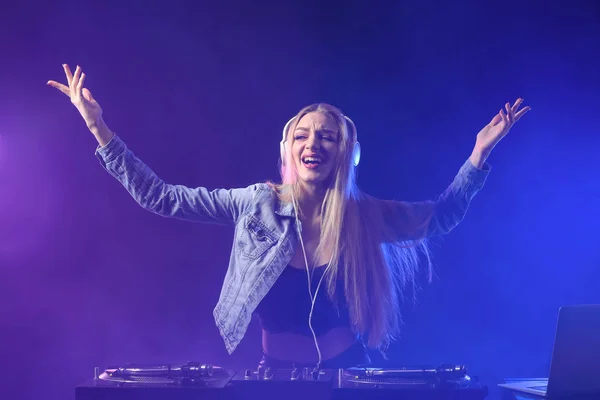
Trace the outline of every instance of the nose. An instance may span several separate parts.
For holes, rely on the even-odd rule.
[[[317,135],[311,134],[306,142],[306,147],[307,149],[316,148],[320,148],[320,141]]]

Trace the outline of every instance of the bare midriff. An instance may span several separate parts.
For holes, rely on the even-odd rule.
[[[278,333],[270,333],[263,329],[262,332],[262,344],[264,353],[269,357],[284,361],[289,361],[301,363],[310,363],[318,361],[318,355],[313,337],[299,334],[286,332]],[[328,360],[334,358],[342,353],[355,344],[357,340],[356,336],[349,327],[336,327],[330,330],[326,333],[316,338],[321,352],[322,361]]]

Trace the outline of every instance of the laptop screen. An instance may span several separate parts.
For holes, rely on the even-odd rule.
[[[553,351],[547,392],[549,396],[578,394],[579,393],[600,393],[600,305],[576,305],[572,306],[564,306],[560,308]]]

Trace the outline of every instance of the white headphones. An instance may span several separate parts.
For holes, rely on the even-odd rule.
[[[283,129],[283,135],[282,140],[280,143],[280,153],[282,165],[285,166],[286,152],[287,132],[291,123],[297,117],[292,117],[286,124]],[[356,137],[356,142],[354,143],[352,155],[352,162],[355,167],[359,165],[361,154],[361,147]],[[348,117],[344,115],[344,119],[346,120],[346,123],[351,125],[355,132],[357,132],[355,125],[352,120]]]

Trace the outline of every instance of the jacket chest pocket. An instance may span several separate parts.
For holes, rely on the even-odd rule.
[[[264,226],[262,222],[253,216],[248,216],[245,222],[243,230],[238,241],[238,246],[242,254],[249,259],[253,260],[264,254],[277,240],[274,234]]]

